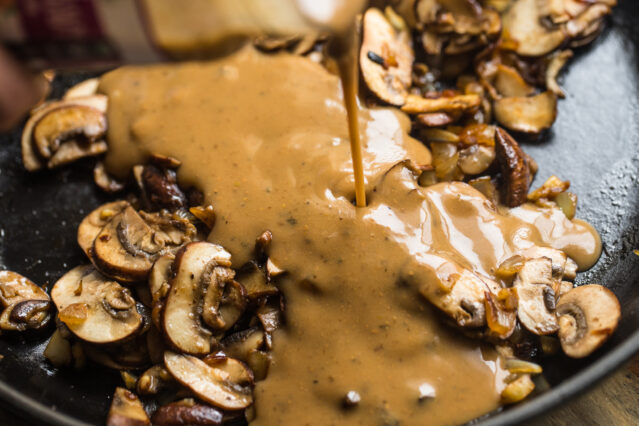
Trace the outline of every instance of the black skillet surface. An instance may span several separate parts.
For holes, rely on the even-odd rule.
[[[615,10],[611,27],[590,47],[578,54],[563,80],[567,98],[560,102],[558,119],[551,132],[535,143],[525,143],[524,147],[541,165],[537,185],[552,173],[571,180],[573,189],[579,196],[578,216],[591,222],[601,232],[605,251],[596,267],[578,277],[577,283],[600,282],[612,289],[621,301],[623,318],[612,340],[589,359],[580,361],[558,358],[546,363],[544,370],[552,389],[523,404],[484,418],[484,425],[517,423],[546,412],[586,389],[618,367],[639,349],[639,258],[632,250],[639,247],[639,25],[639,3],[632,0],[621,0],[621,5]],[[36,282],[51,284],[71,267],[86,262],[75,241],[76,228],[83,216],[107,199],[91,182],[92,163],[88,161],[58,171],[27,174],[21,164],[18,131],[0,137],[0,267],[23,273]],[[11,338],[0,339],[0,401],[20,415],[37,422],[61,425],[104,424],[113,388],[121,382],[118,374],[95,367],[80,372],[58,371],[45,363],[42,354],[47,336]],[[58,98],[65,88],[87,75],[64,75],[56,81],[53,96]]]

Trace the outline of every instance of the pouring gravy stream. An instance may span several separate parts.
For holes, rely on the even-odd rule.
[[[280,286],[287,299],[287,327],[276,332],[273,360],[267,379],[256,384],[256,424],[452,424],[464,422],[497,408],[505,372],[495,351],[446,327],[422,295],[443,295],[444,283],[464,272],[495,281],[494,270],[506,258],[537,245],[561,248],[583,268],[593,265],[600,253],[600,240],[595,230],[583,221],[566,219],[562,212],[528,205],[502,212],[471,187],[462,183],[442,183],[426,188],[419,187],[409,164],[429,164],[429,149],[408,135],[409,118],[393,109],[359,109],[357,114],[369,203],[366,207],[353,207],[353,170],[344,101],[338,78],[310,60],[285,54],[266,55],[248,49],[216,62],[121,68],[103,76],[99,89],[110,98],[107,166],[112,173],[122,177],[153,152],[180,158],[179,180],[184,184],[196,186],[216,209],[218,220],[208,239],[231,251],[235,268],[250,259],[255,238],[268,228],[274,235],[270,259],[288,272]],[[342,399],[351,390],[359,393],[362,401],[354,409],[342,410]]]

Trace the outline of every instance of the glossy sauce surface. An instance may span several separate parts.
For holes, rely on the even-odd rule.
[[[441,317],[419,294],[439,295],[452,278],[467,273],[490,281],[497,266],[508,257],[540,244],[565,250],[583,269],[595,263],[601,249],[598,234],[584,222],[567,220],[560,211],[527,206],[502,212],[471,187],[462,183],[443,183],[426,188],[418,187],[412,164],[427,164],[431,157],[425,146],[408,136],[409,118],[389,109],[359,110],[368,207],[355,209],[347,121],[339,80],[309,60],[284,54],[267,56],[248,50],[217,62],[117,69],[103,77],[100,88],[110,99],[107,167],[122,176],[152,152],[180,158],[179,182],[198,187],[217,211],[217,224],[208,238],[230,250],[236,268],[251,258],[255,238],[268,228],[274,234],[270,258],[289,273],[280,285],[287,299],[287,326],[276,334],[272,365],[266,380],[256,384],[256,424],[394,424],[394,419],[409,424],[452,424],[464,422],[498,407],[504,371],[494,350],[460,336],[458,332],[442,325]],[[361,401],[356,408],[342,410],[342,399],[350,390],[360,393]]]

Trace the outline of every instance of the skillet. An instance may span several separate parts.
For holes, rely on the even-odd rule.
[[[639,258],[632,250],[639,247],[639,24],[639,3],[629,0],[622,0],[614,11],[611,24],[593,45],[579,51],[564,76],[563,85],[568,97],[559,103],[559,114],[555,125],[537,141],[522,141],[523,148],[541,165],[534,187],[553,173],[572,182],[571,190],[579,195],[578,217],[588,220],[600,232],[603,243],[603,256],[592,269],[578,276],[577,283],[599,282],[606,285],[618,296],[622,307],[622,318],[618,330],[605,346],[584,361],[558,357],[543,363],[544,374],[552,388],[523,403],[500,412],[491,413],[471,422],[486,425],[516,424],[547,412],[589,388],[619,367],[639,350]],[[9,269],[24,274],[36,282],[51,285],[67,270],[86,261],[76,242],[76,229],[83,216],[108,199],[91,182],[92,162],[87,160],[60,170],[29,174],[24,171],[20,158],[20,130],[0,136],[0,269]],[[104,424],[113,389],[122,382],[117,373],[93,366],[83,371],[58,371],[46,363],[42,355],[48,337],[46,332],[43,336],[2,336],[0,344],[0,403],[21,418],[38,424],[67,425]],[[65,89],[92,75],[80,73],[66,73],[57,77],[53,85],[52,97],[60,97]]]

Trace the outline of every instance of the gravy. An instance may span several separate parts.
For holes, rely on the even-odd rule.
[[[442,325],[438,315],[418,293],[437,292],[453,271],[466,270],[490,280],[497,265],[512,255],[538,245],[560,248],[586,269],[597,260],[601,247],[597,233],[585,222],[567,220],[560,211],[527,205],[508,211],[499,211],[472,187],[462,183],[442,183],[426,188],[419,187],[409,167],[399,163],[407,159],[419,165],[431,162],[427,147],[408,136],[409,118],[392,109],[359,109],[358,114],[368,205],[359,209],[353,206],[353,173],[345,108],[338,78],[307,59],[283,54],[267,56],[248,49],[217,62],[120,68],[104,76],[99,87],[110,98],[107,166],[111,172],[122,177],[153,152],[181,159],[180,184],[197,186],[217,211],[217,223],[208,238],[232,252],[234,268],[250,259],[256,237],[267,229],[273,232],[271,260],[289,273],[280,285],[287,299],[287,326],[275,334],[272,364],[267,379],[256,384],[256,424],[366,424],[459,424],[497,408],[505,372],[495,351]],[[362,399],[358,406],[344,411],[340,405],[348,391],[357,391]]]

